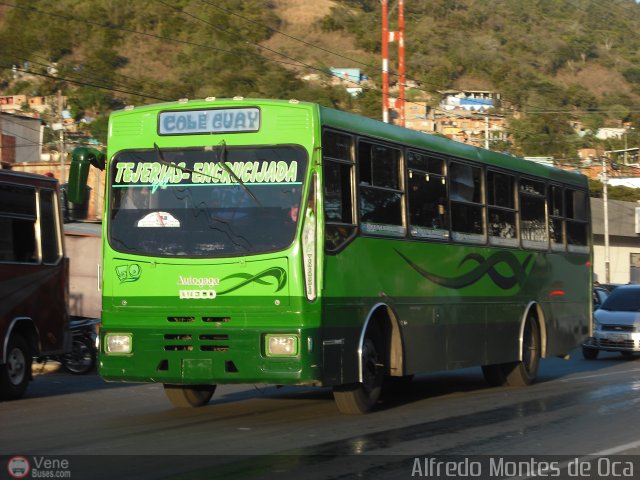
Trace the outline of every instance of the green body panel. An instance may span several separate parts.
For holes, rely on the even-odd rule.
[[[588,332],[590,292],[587,286],[590,276],[589,255],[523,251],[480,247],[461,247],[440,243],[410,242],[357,237],[343,252],[326,257],[323,326],[337,336],[348,338],[344,350],[354,352],[357,348],[349,347],[348,342],[358,342],[364,320],[380,304],[389,305],[400,325],[405,356],[403,374],[458,368],[482,364],[504,363],[518,358],[520,329],[529,305],[535,301],[542,310],[547,341],[545,347],[546,356],[566,354],[584,339]],[[358,363],[354,354],[345,364]],[[358,331],[356,335],[347,333],[352,330]],[[437,271],[438,276],[426,274]]]
[[[334,385],[359,381],[358,351],[368,322],[380,309],[388,313],[402,345],[402,366],[388,373],[398,375],[518,360],[521,325],[530,305],[535,301],[541,317],[545,356],[564,354],[580,343],[588,331],[590,312],[590,255],[451,244],[444,242],[358,236],[337,254],[324,254],[323,195],[317,195],[316,259],[317,297],[313,302],[306,299],[301,242],[304,219],[298,221],[296,238],[288,248],[274,253],[230,258],[156,258],[113,251],[109,243],[109,192],[107,188],[103,233],[103,307],[101,341],[107,333],[131,333],[134,347],[131,355],[100,354],[100,374],[108,380],[158,382],[176,384],[260,383]],[[111,114],[107,162],[122,150],[184,148],[217,145],[222,139],[228,145],[299,145],[308,152],[309,161],[302,199],[305,206],[315,177],[317,192],[322,192],[321,128],[327,126],[505,168],[586,188],[585,177],[450,141],[306,103],[262,100],[219,100],[148,106]],[[259,132],[158,136],[158,112],[176,109],[192,110],[257,106],[263,114]],[[300,335],[299,355],[289,358],[266,357],[264,350],[264,335],[271,333],[294,333]],[[205,290],[216,289],[215,298],[185,298],[181,290]]]

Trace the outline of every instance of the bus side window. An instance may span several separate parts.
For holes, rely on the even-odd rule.
[[[549,234],[551,242],[551,248],[555,251],[563,251],[565,247],[564,240],[564,217],[563,191],[562,187],[555,185],[550,185],[548,193],[549,228]]]
[[[491,244],[505,246],[517,246],[517,234],[515,200],[515,176],[496,172],[489,170],[487,173],[487,185],[488,221],[489,239]]]
[[[519,206],[521,222],[521,231],[522,243],[525,248],[548,249],[548,244],[547,223],[545,210],[546,200],[545,183],[543,182],[521,178],[519,188],[519,196],[520,202]]]
[[[581,190],[576,190],[567,188],[565,192],[566,233],[568,246],[569,251],[588,251],[588,217],[587,213],[588,209],[588,196],[586,192]]]
[[[447,204],[447,186],[444,174],[444,160],[409,150],[407,154],[408,176],[408,194],[410,233],[413,237],[426,238],[447,239],[449,235],[449,218]]]
[[[335,251],[342,247],[349,239],[355,235],[356,229],[353,211],[352,191],[354,166],[352,157],[353,153],[353,136],[326,130],[323,132],[324,206],[325,230],[325,246],[328,251]]]
[[[453,239],[473,243],[484,243],[485,239],[484,218],[484,207],[482,193],[482,168],[453,162],[450,165],[450,192]]]
[[[41,190],[40,195],[40,233],[42,249],[42,259],[44,263],[55,263],[62,255],[62,251],[59,236],[59,229],[57,211],[57,206],[55,200],[54,192],[50,190]]]
[[[365,141],[360,141],[358,147],[359,187],[359,210],[361,230],[365,233],[380,235],[405,236],[405,227],[403,221],[403,194],[400,175],[400,149]]]
[[[28,263],[38,263],[38,256],[36,238],[36,203],[35,188],[10,185],[0,185],[0,261]]]

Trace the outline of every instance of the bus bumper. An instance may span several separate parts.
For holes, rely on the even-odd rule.
[[[320,354],[315,341],[317,330],[313,329],[292,328],[231,329],[217,328],[214,332],[187,328],[161,330],[149,328],[131,329],[102,329],[100,335],[99,374],[108,381],[152,382],[189,385],[239,383],[255,383],[317,385],[321,384]],[[123,347],[119,341],[131,342]]]

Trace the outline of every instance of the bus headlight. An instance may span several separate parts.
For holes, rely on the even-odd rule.
[[[265,350],[267,356],[275,356],[279,357],[286,356],[297,356],[299,352],[299,339],[298,335],[288,334],[283,335],[279,334],[267,334],[265,338]]]
[[[110,354],[130,354],[132,351],[132,334],[121,334],[123,333],[111,334],[107,333],[104,338],[105,353]]]

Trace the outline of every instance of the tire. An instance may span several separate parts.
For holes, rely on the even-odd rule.
[[[595,348],[587,347],[583,346],[582,349],[582,354],[584,359],[589,360],[594,360],[598,357],[599,353],[599,350]]]
[[[354,384],[336,386],[333,390],[333,395],[338,409],[341,413],[346,414],[356,415],[368,413],[372,409],[379,399],[381,393],[384,376],[384,370],[379,353],[378,343],[371,337],[367,337],[364,342],[362,353],[363,382]]]
[[[8,341],[6,355],[7,363],[0,366],[0,398],[6,400],[13,400],[22,397],[27,387],[31,377],[32,353],[27,342],[22,335],[16,333],[12,335]]]
[[[482,365],[482,371],[485,379],[488,384],[495,387],[508,385],[509,386],[526,386],[532,384],[536,378],[539,365],[541,345],[540,334],[537,322],[533,317],[529,317],[526,322],[523,333],[522,352],[522,361],[499,364],[487,365]]]
[[[90,339],[82,337],[80,338],[73,339],[72,344],[72,351],[60,357],[61,362],[64,369],[73,374],[86,374],[94,369],[96,362],[96,353],[95,348]]]
[[[527,386],[532,384],[536,379],[540,358],[541,343],[540,334],[537,322],[533,317],[529,317],[526,322],[523,333],[522,348],[522,360],[511,364],[505,364],[504,369],[506,384],[512,386]]]
[[[621,354],[624,359],[630,360],[634,358],[634,353],[629,351],[620,351]]]
[[[212,397],[216,389],[217,385],[178,385],[164,384],[164,390],[167,397],[173,406],[179,408],[193,408],[202,406],[208,403]]]

